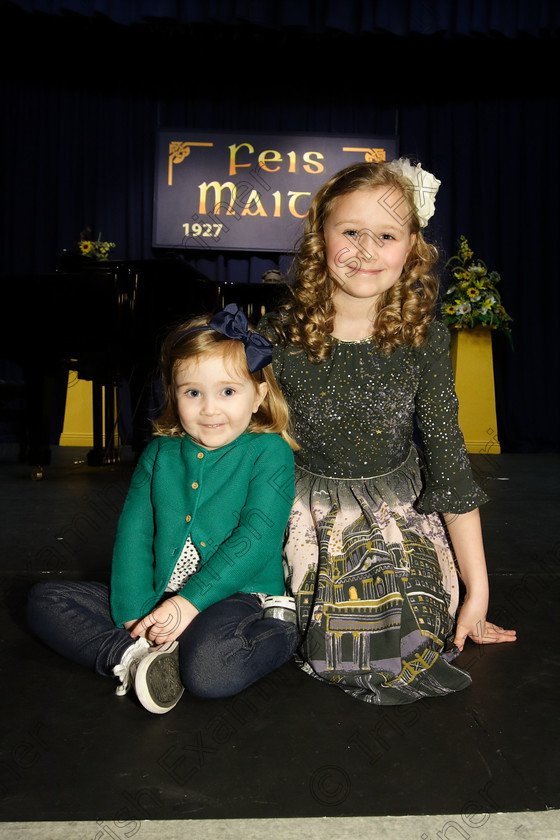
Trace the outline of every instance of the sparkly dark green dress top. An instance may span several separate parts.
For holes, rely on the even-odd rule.
[[[454,618],[458,602],[458,581],[454,559],[439,513],[465,513],[487,500],[474,481],[457,416],[458,410],[449,355],[449,331],[444,325],[433,321],[420,348],[400,347],[389,355],[382,352],[373,338],[357,341],[333,340],[332,356],[316,365],[302,352],[275,344],[272,368],[291,411],[292,433],[301,448],[296,454],[296,497],[286,535],[285,560],[287,590],[295,596],[302,640],[298,662],[308,674],[333,683],[362,701],[386,705],[401,704],[462,689],[470,683],[470,676],[450,663],[459,654],[453,643]],[[276,341],[266,315],[258,330]]]

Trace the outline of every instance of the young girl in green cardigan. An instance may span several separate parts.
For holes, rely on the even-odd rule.
[[[298,448],[287,432],[289,411],[271,372],[272,344],[262,336],[248,329],[247,318],[235,303],[213,317],[198,317],[172,330],[162,347],[162,376],[165,389],[165,409],[154,425],[155,437],[139,458],[120,519],[113,556],[111,586],[93,582],[48,582],[35,584],[28,599],[28,617],[31,628],[49,647],[100,674],[118,677],[117,695],[125,695],[133,684],[141,704],[152,713],[166,713],[176,705],[185,689],[201,697],[231,696],[286,662],[295,651],[298,640],[293,601],[285,596],[281,555],[283,536],[294,497],[293,449]]]

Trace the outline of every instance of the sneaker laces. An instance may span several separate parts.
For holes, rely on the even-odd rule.
[[[143,637],[139,637],[135,643],[126,649],[120,662],[112,669],[113,675],[121,681],[115,692],[118,696],[122,696],[128,693],[133,683],[135,674],[139,663],[151,649],[150,643]]]

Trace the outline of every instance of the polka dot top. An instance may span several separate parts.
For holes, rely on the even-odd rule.
[[[373,338],[356,341],[344,341],[333,338],[333,351],[329,358],[318,364],[312,363],[303,352],[275,344],[272,368],[290,407],[293,433],[301,448],[295,455],[296,464],[307,471],[335,479],[367,478],[396,470],[409,456],[417,425],[425,463],[423,493],[418,505],[423,512],[466,512],[486,501],[486,497],[473,480],[468,456],[458,422],[458,403],[455,392],[449,353],[450,337],[448,327],[433,321],[428,327],[426,339],[420,347],[401,346],[389,355],[382,352]],[[265,316],[258,328],[274,342],[276,337]]]
[[[178,592],[196,571],[200,562],[200,556],[192,542],[190,534],[186,540],[183,550],[177,561],[166,589],[166,592]]]

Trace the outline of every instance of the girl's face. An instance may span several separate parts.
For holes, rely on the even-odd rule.
[[[381,294],[391,288],[400,278],[404,264],[417,236],[411,233],[409,223],[403,220],[406,216],[407,206],[401,193],[384,186],[371,189],[360,189],[340,197],[336,202],[324,225],[327,262],[330,273],[337,285],[334,297],[335,306],[349,298],[363,300],[366,305],[375,304]]]
[[[225,367],[222,355],[217,353],[183,362],[178,368],[175,380],[175,391],[178,414],[182,427],[195,443],[206,449],[211,450],[224,446],[237,438],[247,429],[253,413],[257,411],[267,392],[266,382],[255,384],[252,378],[233,373]]]

